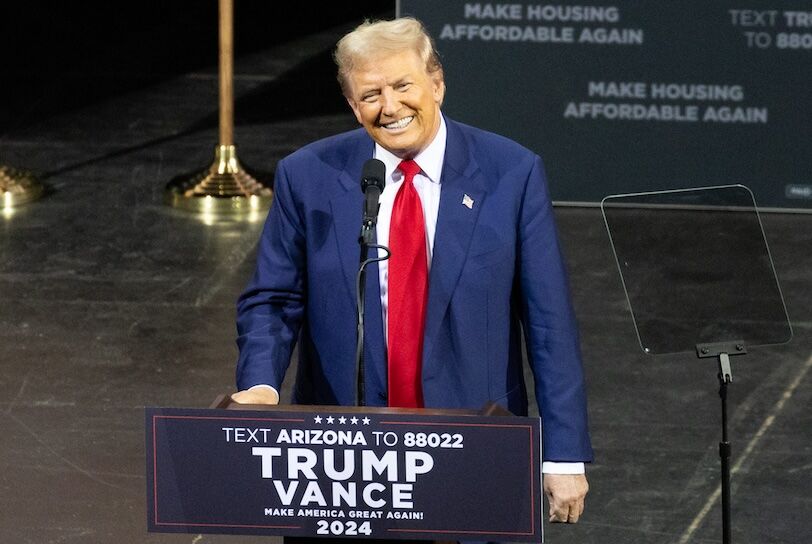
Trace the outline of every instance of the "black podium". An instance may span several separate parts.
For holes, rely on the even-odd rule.
[[[148,530],[158,532],[278,535],[297,537],[448,541],[459,540],[542,541],[541,446],[540,419],[514,416],[495,404],[477,411],[328,406],[262,406],[234,404],[227,395],[220,395],[209,409],[147,408],[146,414]]]

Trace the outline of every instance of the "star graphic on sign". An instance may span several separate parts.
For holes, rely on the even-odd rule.
[[[338,420],[341,425],[345,424],[347,420],[346,417],[342,416],[338,419]]]
[[[365,425],[369,425],[370,423],[370,419],[368,417],[364,417],[362,420],[363,424]]]
[[[358,418],[356,417],[352,417],[350,420],[351,424],[355,425],[356,424],[358,423]]]
[[[320,424],[322,420],[322,417],[318,415],[314,417],[314,422],[318,424]]]
[[[332,416],[328,416],[326,419],[326,422],[329,424],[333,424],[334,422],[334,418]]]

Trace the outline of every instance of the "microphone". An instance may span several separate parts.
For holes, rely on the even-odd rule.
[[[363,167],[361,181],[361,187],[365,196],[363,212],[362,228],[361,235],[363,243],[367,244],[371,243],[373,229],[376,225],[379,206],[379,197],[385,186],[386,167],[382,161],[373,158],[366,161]]]

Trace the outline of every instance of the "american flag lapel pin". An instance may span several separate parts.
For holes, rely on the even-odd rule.
[[[466,194],[465,193],[461,203],[469,209],[472,209],[474,202],[474,201],[469,195]]]

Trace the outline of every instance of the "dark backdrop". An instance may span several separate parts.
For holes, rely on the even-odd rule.
[[[178,74],[217,65],[217,0],[123,1],[56,2],[45,0],[28,0],[5,3],[0,21],[0,98],[0,136],[6,136],[16,128],[68,110],[87,105],[119,93],[144,87]],[[364,17],[377,18],[394,16],[394,0],[355,0],[351,2],[281,2],[266,0],[235,0],[235,58],[339,25],[360,22]]]

